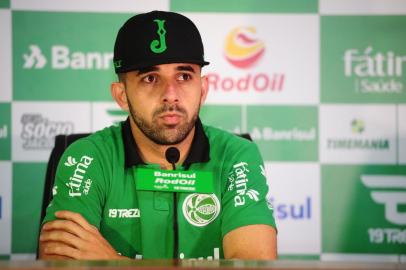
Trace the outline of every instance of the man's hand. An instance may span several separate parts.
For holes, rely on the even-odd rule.
[[[88,223],[80,214],[68,211],[60,211],[55,213],[55,216],[59,219],[44,224],[41,231],[40,238],[40,259],[74,259],[89,260],[118,259],[122,259],[127,257],[120,256],[109,243],[105,240],[96,227]]]

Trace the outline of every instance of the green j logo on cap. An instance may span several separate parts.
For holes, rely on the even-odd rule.
[[[158,26],[157,34],[159,35],[159,40],[156,39],[151,42],[150,47],[151,51],[155,53],[161,53],[163,52],[167,49],[166,44],[166,38],[165,40],[166,31],[164,27],[165,20],[161,20],[155,19],[154,22],[156,22]]]

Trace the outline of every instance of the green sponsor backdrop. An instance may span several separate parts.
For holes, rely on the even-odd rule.
[[[10,160],[11,158],[11,114],[10,107],[11,109],[10,103],[0,103],[0,160]]]
[[[106,54],[112,54],[116,32],[125,20],[132,15],[126,14],[90,13],[31,12],[23,11],[14,11],[12,15],[13,39],[13,100],[79,100],[83,101],[92,100],[111,100],[109,88],[110,83],[116,79],[112,65],[112,60]],[[31,65],[27,58],[38,55],[38,48],[41,52],[42,61],[35,57]],[[30,50],[31,45],[34,51]]]
[[[406,166],[379,166],[365,165],[361,166],[347,165],[322,165],[321,171],[322,191],[321,189],[322,198],[321,202],[322,210],[322,251],[328,253],[366,253],[389,254],[405,254],[406,241],[404,234],[405,226],[394,224],[386,220],[384,204],[379,204],[372,199],[371,192],[377,188],[366,187],[361,180],[361,175],[406,175]],[[377,229],[399,229],[403,230],[403,243],[389,243],[386,237],[383,243],[371,243],[368,231],[370,228]],[[404,204],[399,204],[397,210],[401,212],[405,213],[406,209]],[[404,188],[390,189],[393,192],[406,192]]]
[[[45,163],[13,163],[13,167],[12,208],[12,253],[36,253],[39,229],[41,208],[46,165]]]
[[[200,111],[200,116],[203,123],[209,125],[223,129],[233,133],[242,133],[244,132],[241,127],[242,115],[242,107],[240,106],[228,105],[224,106],[218,105],[204,105]],[[225,118],[228,121],[224,121]]]
[[[10,6],[10,0],[0,0],[0,8],[9,8]]]
[[[221,17],[223,12],[248,17],[240,26],[250,25],[250,20],[259,20],[274,33],[279,28],[283,34],[284,25],[268,25],[264,14],[281,17],[298,15],[297,19],[311,15],[320,19],[320,35],[315,42],[320,45],[320,66],[308,66],[312,79],[320,84],[320,102],[311,106],[297,103],[297,97],[290,96],[289,85],[280,94],[292,98],[292,103],[288,98],[281,104],[274,100],[257,100],[261,104],[269,102],[269,105],[234,105],[220,104],[203,106],[200,113],[203,123],[237,133],[249,132],[253,136],[270,168],[279,162],[294,165],[311,162],[321,166],[321,246],[320,255],[303,247],[298,253],[289,251],[295,239],[278,239],[286,249],[278,251],[281,259],[320,259],[325,253],[358,254],[405,254],[405,244],[383,244],[369,243],[368,228],[402,228],[385,220],[384,206],[373,201],[371,197],[371,189],[364,186],[359,179],[362,174],[385,174],[406,175],[405,166],[381,166],[364,163],[351,166],[322,164],[319,155],[319,123],[319,106],[327,103],[388,104],[406,103],[406,59],[406,16],[388,15],[371,16],[359,15],[325,16],[318,13],[319,0],[269,0],[205,1],[168,0],[167,5],[171,10],[185,12],[205,12]],[[10,123],[10,108],[18,101],[40,102],[49,101],[111,101],[109,86],[115,77],[110,59],[118,27],[132,15],[130,9],[124,13],[112,13],[109,4],[103,1],[95,12],[57,12],[50,10],[46,0],[40,3],[42,11],[31,11],[23,8],[24,1],[19,1],[20,10],[12,10],[12,37],[12,67],[2,67],[12,71],[12,103],[0,103],[0,130],[6,124],[8,139],[0,139],[0,160],[11,160],[13,172],[12,217],[12,254],[36,253],[40,210],[46,165],[42,160],[23,163],[11,159],[17,148],[11,149],[11,124],[18,129],[20,122]],[[286,57],[281,64],[272,57],[266,65],[269,72],[280,70],[286,73],[290,81],[303,80],[290,72],[297,60],[288,53],[296,48],[296,43],[283,43],[277,35],[266,45],[266,51],[272,53],[283,52]],[[286,139],[295,129],[309,132],[314,129],[315,135],[306,140]],[[286,220],[288,229],[306,222],[318,226],[318,215],[309,220]],[[286,207],[293,205],[297,194],[290,197],[277,199],[286,203]],[[217,70],[221,73],[237,73],[243,70],[229,66],[230,70]],[[219,32],[213,31],[214,42],[224,42],[225,36],[216,36]],[[0,0],[0,8],[10,8],[10,1]],[[107,114],[113,118],[123,113],[111,109]],[[270,139],[277,130],[282,137]],[[72,3],[71,10],[78,10],[78,3]],[[399,205],[399,211],[406,212],[406,205]],[[213,65],[225,60],[219,57],[213,61]],[[3,254],[0,259],[9,259],[8,254]],[[372,7],[364,3],[366,11]],[[213,30],[223,25],[213,25]],[[303,39],[310,38],[303,32]],[[246,72],[255,72],[253,67]],[[336,160],[338,164],[347,160]],[[93,116],[83,115],[83,119]]]
[[[406,69],[404,64],[406,55],[406,16],[321,16],[321,102],[371,103],[397,103],[406,102]]]
[[[318,107],[314,106],[247,106],[247,121],[248,131],[251,135],[259,147],[265,160],[286,161],[318,161]]]
[[[225,0],[221,1],[213,0],[196,1],[182,0],[171,0],[171,10],[184,12],[188,11],[209,12],[230,12],[253,13],[261,13],[265,12],[276,13],[318,13],[318,0],[305,0],[307,1],[299,0]]]

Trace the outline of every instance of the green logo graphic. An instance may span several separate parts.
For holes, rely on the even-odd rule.
[[[30,53],[24,54],[23,55],[24,61],[23,68],[26,69],[32,69],[30,68],[38,69],[42,69],[46,65],[47,61],[42,52],[39,46],[32,43],[29,47]]]
[[[363,165],[359,166],[353,165],[344,166],[338,165],[322,165],[321,169],[322,197],[321,205],[322,211],[322,252],[329,253],[405,254],[406,240],[405,236],[406,230],[406,166],[367,166]]]
[[[196,194],[191,194],[185,198],[182,209],[185,217],[188,222],[193,225],[199,227],[205,226],[212,222],[220,213],[220,204],[218,198],[213,194],[200,194],[194,193]]]
[[[363,121],[359,119],[354,119],[351,123],[351,129],[353,133],[361,134],[365,129],[365,126]]]
[[[116,68],[120,68],[122,65],[122,60],[118,60],[114,62],[114,67]]]
[[[11,107],[9,103],[0,103],[0,116],[1,114],[0,121],[0,160],[10,160],[11,156],[11,135],[10,137],[11,129]]]
[[[406,79],[404,66],[406,55],[406,18],[402,16],[322,16],[321,22],[321,102],[379,103],[397,103],[406,101]]]
[[[294,106],[247,106],[247,130],[250,134],[252,138],[257,144],[261,150],[262,155],[265,160],[288,161],[316,161],[318,158],[318,114],[317,107],[309,106],[296,107]]]
[[[166,31],[164,27],[165,20],[161,20],[155,19],[154,22],[156,22],[158,26],[157,34],[159,35],[159,40],[153,40],[150,45],[150,47],[151,51],[158,54],[163,52],[167,49],[165,35],[166,35]]]

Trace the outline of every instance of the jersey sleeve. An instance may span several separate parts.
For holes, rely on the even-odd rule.
[[[94,143],[87,139],[81,139],[69,146],[60,159],[57,169],[53,189],[53,198],[47,209],[43,224],[56,219],[55,212],[62,210],[67,210],[79,213],[91,224],[99,228],[103,206],[104,205],[106,190],[105,173],[102,167],[102,157]]]
[[[268,186],[267,184],[265,170],[262,158],[257,147],[254,143],[248,143],[240,147],[238,151],[231,155],[230,161],[227,161],[227,166],[225,170],[227,180],[226,189],[223,195],[222,202],[223,213],[222,220],[222,237],[236,228],[248,225],[261,224],[266,224],[276,228],[275,221],[273,215],[273,208],[267,201]]]

